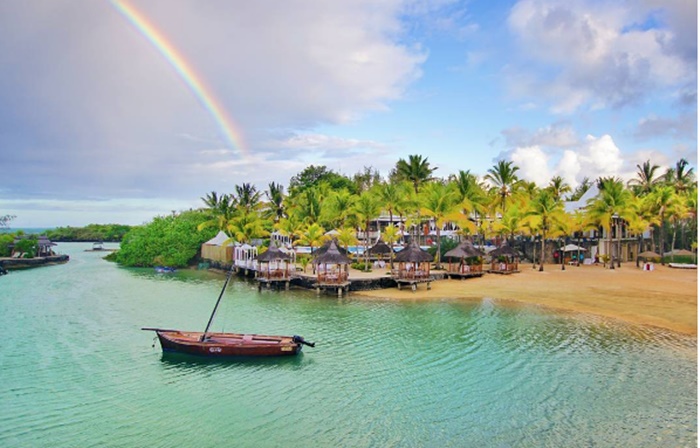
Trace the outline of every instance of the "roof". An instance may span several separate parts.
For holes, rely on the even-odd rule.
[[[483,252],[478,249],[476,249],[470,241],[465,241],[453,249],[449,251],[444,254],[445,257],[462,258],[478,257],[483,255]]]
[[[488,254],[493,257],[500,256],[516,257],[520,255],[505,241],[501,246],[495,249]]]
[[[400,262],[425,262],[432,261],[434,257],[428,252],[422,249],[414,241],[405,247],[400,251],[395,256],[394,260]]]
[[[596,185],[591,185],[591,187],[583,194],[579,200],[575,201],[568,201],[564,202],[564,208],[567,213],[572,213],[577,210],[581,210],[586,207],[589,200],[594,198],[598,195],[599,191]]]
[[[313,251],[314,257],[318,257],[324,253],[330,248],[331,242],[335,241],[336,245],[337,248],[340,253],[344,255],[347,255],[347,251],[341,246],[339,246],[336,239],[332,237],[332,239],[327,240],[324,244],[315,250]]]
[[[263,262],[268,262],[276,260],[289,260],[291,257],[291,255],[282,251],[275,243],[271,243],[267,251],[257,256],[255,260]]]
[[[231,239],[227,234],[222,231],[219,231],[217,235],[215,237],[204,243],[206,245],[219,246],[223,246],[225,241],[229,240],[231,240]],[[234,242],[230,241],[229,241],[228,246],[232,246]]]
[[[329,244],[327,249],[322,253],[316,256],[313,262],[315,265],[322,264],[349,264],[353,261],[342,253],[340,251],[337,245],[335,240],[331,240]]]
[[[378,240],[376,244],[369,248],[368,251],[371,254],[385,254],[390,253],[393,251],[392,250],[387,243],[386,243],[380,239],[381,240]]]

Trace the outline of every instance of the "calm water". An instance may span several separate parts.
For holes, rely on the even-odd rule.
[[[171,275],[121,268],[100,259],[104,254],[83,252],[90,244],[59,244],[58,250],[72,255],[69,264],[13,273],[0,278],[0,327],[4,332],[0,352],[0,446],[5,447],[450,447],[592,447],[664,447],[697,446],[697,346],[696,339],[582,316],[554,315],[533,307],[505,307],[486,299],[480,302],[396,303],[335,298],[302,291],[258,293],[254,283],[236,280],[228,290],[215,330],[302,335],[318,344],[294,359],[197,363],[188,358],[163,357],[152,333],[140,331],[141,325],[202,330],[223,283],[222,277],[206,272],[186,271]]]

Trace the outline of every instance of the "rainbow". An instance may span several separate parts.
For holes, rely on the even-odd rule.
[[[124,0],[110,0],[111,4],[155,47],[175,70],[188,87],[216,122],[223,134],[227,142],[231,145],[232,149],[237,149],[243,157],[249,157],[241,132],[229,116],[224,108],[196,72],[192,66],[148,19],[134,7]]]

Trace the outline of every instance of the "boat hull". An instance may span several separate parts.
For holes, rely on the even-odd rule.
[[[279,356],[291,356],[296,355],[301,351],[302,345],[292,337],[228,333],[207,333],[207,338],[202,341],[203,332],[186,332],[175,330],[167,330],[155,329],[161,345],[163,352],[178,353],[209,357],[256,357]]]

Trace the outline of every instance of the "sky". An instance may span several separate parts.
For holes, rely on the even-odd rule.
[[[586,177],[615,176],[628,180],[646,159],[665,169],[683,157],[697,167],[697,4],[695,0],[517,0],[338,0],[232,1],[160,0],[104,1],[81,0],[0,1],[0,215],[16,215],[11,227],[83,226],[92,223],[143,224],[156,216],[202,206],[201,198],[210,192],[229,193],[245,181],[264,191],[271,181],[287,187],[291,178],[311,164],[351,176],[369,166],[386,176],[399,159],[417,154],[427,158],[439,177],[467,170],[482,177],[498,160],[514,161],[522,177],[543,186],[556,174],[575,186]]]

